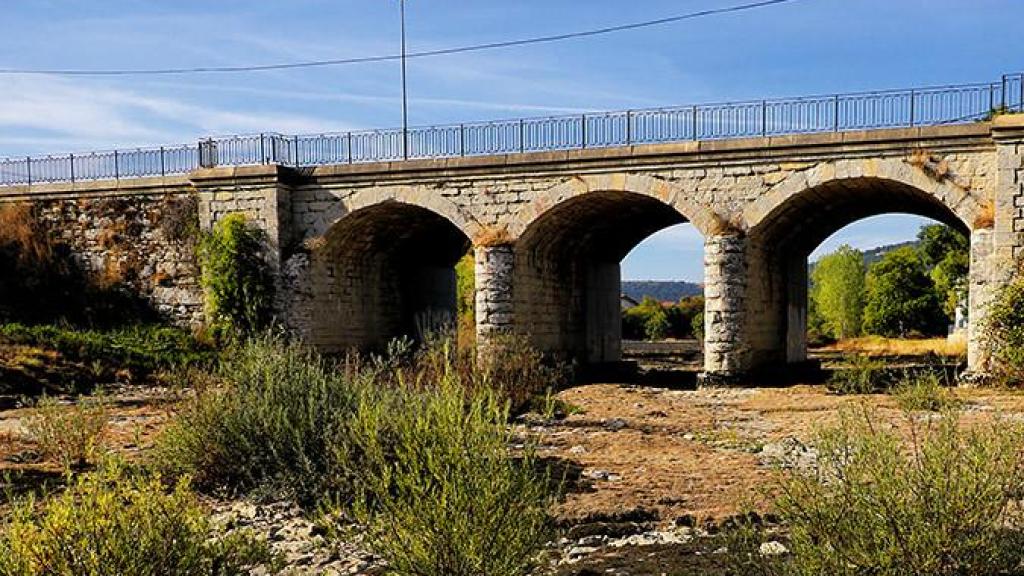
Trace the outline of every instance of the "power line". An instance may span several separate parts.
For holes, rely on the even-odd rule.
[[[74,76],[130,76],[153,75],[177,75],[207,73],[238,73],[334,66],[393,61],[401,60],[402,56],[393,54],[342,59],[335,59],[247,66],[202,67],[182,68],[140,69],[24,69],[13,68],[0,69],[0,74],[10,75],[17,74]],[[668,24],[687,20],[748,10],[793,2],[798,0],[762,0],[756,2],[699,11],[665,18],[589,30],[553,35],[409,53],[406,58],[423,58],[562,41],[595,36]]]

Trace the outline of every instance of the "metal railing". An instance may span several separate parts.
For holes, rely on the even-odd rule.
[[[966,123],[986,119],[1001,112],[1024,111],[1024,73],[1005,75],[997,82],[664,108],[409,128],[406,138],[402,129],[394,129],[294,136],[265,134],[208,138],[199,144],[0,160],[0,186],[185,174],[201,167],[277,164],[295,167],[593,148],[673,142]]]

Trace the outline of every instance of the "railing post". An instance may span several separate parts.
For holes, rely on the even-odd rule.
[[[767,137],[767,104],[766,100],[762,100],[761,115],[762,124],[761,131],[762,137]]]
[[[833,131],[838,133],[839,129],[840,109],[840,99],[839,95],[835,95],[833,100],[834,104]]]
[[[696,141],[699,139],[698,122],[698,108],[695,104],[692,108],[692,140]]]
[[[459,128],[460,154],[460,156],[464,157],[466,152],[465,145],[465,125],[460,123]]]
[[[1007,102],[1008,90],[1008,80],[1007,75],[1003,74],[1001,80],[1001,86],[1000,107],[1004,110],[1008,108]],[[990,112],[993,107],[990,102]]]
[[[263,164],[268,164],[267,159],[265,151],[265,146],[264,142],[265,138],[265,134],[261,133],[259,136],[259,147],[261,162]]]
[[[30,187],[32,183],[31,162],[31,156],[26,157],[26,163],[27,183]]]
[[[587,118],[586,114],[581,114],[581,148],[587,148]]]
[[[114,165],[115,171],[114,169],[115,180],[119,180],[119,158],[118,151],[115,149],[113,153],[114,161]]]
[[[626,132],[625,145],[630,146],[632,143],[632,114],[631,110],[627,110],[625,118],[626,120]]]
[[[347,134],[347,149],[348,163],[351,164],[353,163],[353,151],[352,146],[353,142],[352,133],[350,130]]]
[[[75,181],[74,158],[74,153],[69,154],[69,161],[70,179],[71,183],[75,183]]]
[[[911,89],[910,94],[910,127],[915,127],[915,91]]]
[[[299,168],[299,139],[298,135],[293,137],[294,157],[294,167]]]
[[[525,119],[520,118],[519,123],[519,145],[520,153],[525,153]]]
[[[165,166],[165,148],[161,145],[159,154],[160,160],[160,172],[162,178],[166,175]]]

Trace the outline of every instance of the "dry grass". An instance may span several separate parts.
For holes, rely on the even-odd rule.
[[[53,254],[53,246],[44,227],[37,217],[32,205],[27,203],[12,203],[0,205],[0,247],[10,246],[16,250],[18,260],[23,265],[28,265],[51,262]]]
[[[994,227],[995,219],[995,212],[994,203],[990,200],[986,200],[980,210],[973,223],[976,229],[989,229]]]
[[[512,244],[514,240],[506,225],[500,226],[490,226],[484,227],[480,233],[473,240],[475,246],[491,247]]]
[[[949,179],[953,176],[947,160],[933,154],[927,150],[917,150],[907,158],[907,163],[920,169],[931,178],[939,183]]]
[[[887,338],[876,336],[869,336],[843,340],[824,348],[824,350],[860,354],[871,356],[912,356],[930,354],[949,357],[956,357],[965,355],[967,346],[966,335],[957,334],[948,338],[906,339]]]

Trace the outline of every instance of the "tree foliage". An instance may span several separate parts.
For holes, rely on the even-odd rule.
[[[936,224],[922,227],[918,234],[919,243],[918,247],[925,265],[930,271],[930,276],[934,284],[936,293],[947,317],[953,319],[956,309],[966,300],[967,280],[969,268],[969,240],[965,235],[946,225]]]
[[[814,269],[811,295],[816,313],[820,315],[825,331],[836,338],[850,338],[860,334],[865,301],[865,267],[862,253],[847,245],[843,245],[834,252],[820,259]]]
[[[1017,278],[999,291],[988,312],[985,329],[991,372],[1007,384],[1020,385],[1024,380],[1024,279],[1018,274]]]
[[[696,337],[693,327],[693,319],[704,311],[704,297],[696,296],[681,299],[678,304],[663,304],[651,297],[645,297],[639,305],[622,312],[622,324],[623,338],[631,340],[658,340],[666,338],[689,338]]]
[[[889,337],[904,337],[912,335],[938,335],[944,332],[945,318],[924,262],[918,252],[908,246],[888,253],[868,270],[866,281],[866,299],[864,311],[864,328],[868,333]]]

